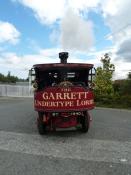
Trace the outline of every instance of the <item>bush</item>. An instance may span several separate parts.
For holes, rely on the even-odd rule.
[[[121,96],[120,101],[120,103],[124,106],[122,107],[126,107],[131,108],[131,95],[129,96]]]
[[[131,108],[131,95],[121,96],[118,94],[113,95],[99,96],[98,95],[96,96],[95,97],[96,106],[110,107],[115,108]]]

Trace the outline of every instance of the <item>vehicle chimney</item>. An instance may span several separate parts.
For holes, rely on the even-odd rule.
[[[59,53],[60,63],[65,64],[67,63],[67,59],[69,54],[67,53],[69,52],[61,52]]]

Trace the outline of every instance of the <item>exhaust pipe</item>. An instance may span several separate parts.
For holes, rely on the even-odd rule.
[[[68,52],[61,52],[59,53],[60,63],[65,64],[67,63],[67,61],[69,54]]]

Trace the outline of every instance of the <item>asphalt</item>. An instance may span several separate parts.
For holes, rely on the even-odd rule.
[[[33,98],[0,98],[0,175],[16,175],[14,174],[24,175],[28,174],[29,175],[44,175],[42,174],[51,175],[51,174],[58,175],[71,175],[76,174],[82,175],[86,174],[93,175],[97,174],[104,175],[108,174],[115,175],[131,175],[131,111],[127,110],[121,110],[98,108],[90,112],[93,119],[89,132],[85,134],[81,133],[79,130],[73,129],[54,132],[50,132],[45,136],[39,136],[36,125],[36,120],[37,114],[33,108]]]

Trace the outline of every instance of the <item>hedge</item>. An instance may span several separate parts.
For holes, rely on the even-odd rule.
[[[131,95],[119,96],[121,95],[116,95],[110,96],[112,95],[108,95],[104,96],[95,96],[96,107],[97,106],[103,106],[107,107],[120,108],[118,107],[123,108],[131,108]]]

